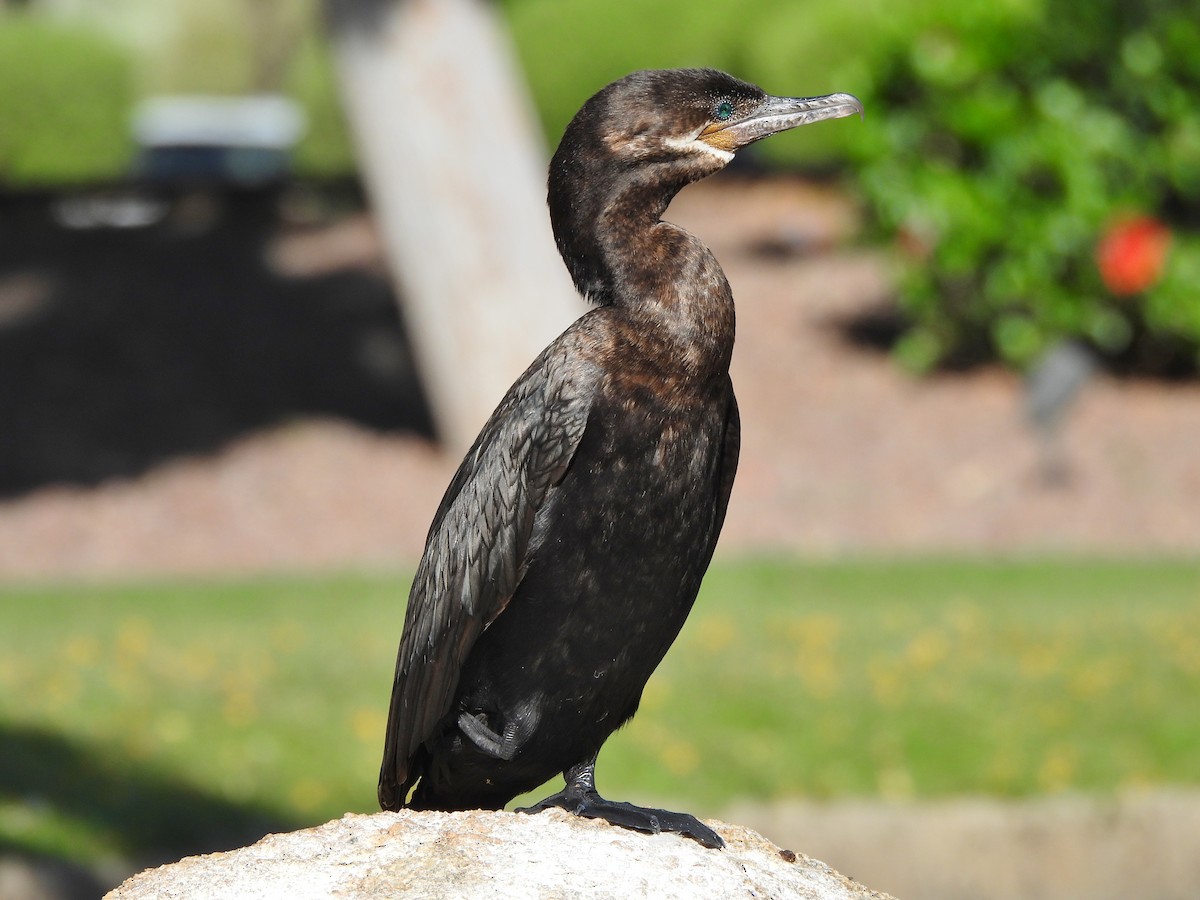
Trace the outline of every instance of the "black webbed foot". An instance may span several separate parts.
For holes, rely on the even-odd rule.
[[[519,748],[514,724],[507,726],[503,734],[498,734],[484,724],[482,715],[474,716],[465,712],[459,715],[458,724],[459,728],[468,739],[483,751],[499,759],[507,761],[512,759]]]
[[[567,783],[564,789],[532,806],[516,810],[525,813],[535,813],[554,807],[563,808],[577,815],[604,820],[614,825],[648,833],[670,832],[688,837],[711,849],[722,849],[725,843],[714,831],[689,814],[639,807],[626,802],[610,801],[600,796],[594,787],[594,760],[584,766],[579,766],[564,773]]]
[[[582,794],[566,788],[531,807],[521,808],[517,812],[534,813],[553,807],[560,807],[581,816],[605,820],[611,824],[647,833],[669,832],[692,838],[704,846],[713,849],[722,849],[725,843],[714,831],[689,814],[649,808],[643,808],[624,802],[606,800],[594,791]]]

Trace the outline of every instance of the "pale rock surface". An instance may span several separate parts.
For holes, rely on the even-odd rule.
[[[405,898],[409,900],[440,900],[444,898],[627,898],[799,898],[803,900],[891,900],[836,873],[825,864],[777,847],[753,830],[711,821],[728,845],[718,852],[676,835],[645,835],[555,810],[535,815],[477,811],[446,813],[405,811],[399,813],[351,814],[313,829],[268,836],[251,847],[189,859],[138,874],[107,895],[106,900],[233,898]]]

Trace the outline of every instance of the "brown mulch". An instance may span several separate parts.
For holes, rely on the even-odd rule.
[[[1094,377],[1067,419],[1061,437],[1069,477],[1052,485],[1040,477],[1040,448],[1022,414],[1022,384],[1017,376],[993,368],[917,379],[902,373],[885,355],[846,340],[844,323],[887,302],[890,270],[883,252],[853,246],[854,212],[838,194],[790,180],[748,181],[733,178],[688,188],[668,215],[708,241],[725,267],[738,300],[739,336],[732,370],[744,420],[742,463],[719,552],[725,556],[782,552],[812,557],[848,554],[1148,554],[1193,552],[1200,544],[1200,384]],[[419,555],[428,522],[456,462],[425,439],[310,415],[238,437],[214,452],[167,461],[142,474],[89,487],[48,485],[0,503],[0,578],[92,578],[197,573],[410,566]],[[377,266],[377,247],[361,216],[330,225],[323,234],[337,265]],[[321,241],[308,233],[301,256],[319,259]],[[264,251],[287,257],[287,241]]]

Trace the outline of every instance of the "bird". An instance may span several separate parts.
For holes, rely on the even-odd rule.
[[[383,810],[496,810],[561,774],[564,788],[522,812],[534,813],[554,807],[647,833],[672,832],[714,849],[724,846],[719,835],[692,815],[608,800],[595,787],[596,756],[607,738],[635,714],[644,688],[690,613],[723,524],[740,453],[740,419],[729,373],[735,330],[734,302],[728,281],[711,251],[691,233],[660,218],[679,189],[723,169],[743,146],[798,125],[863,113],[862,103],[848,93],[780,98],[716,69],[639,70],[606,86],[586,101],[567,127],[549,166],[547,198],[554,239],[577,290],[594,305],[543,350],[503,397],[454,475],[435,514],[411,588],[397,657],[377,795]]]

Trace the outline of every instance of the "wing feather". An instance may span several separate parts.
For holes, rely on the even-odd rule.
[[[397,661],[379,787],[379,800],[384,809],[401,809],[420,772],[415,758],[450,710],[464,661],[480,634],[505,608],[520,582],[536,513],[568,467],[586,427],[594,370],[581,362],[568,333],[540,356],[501,401],[452,479],[430,527],[426,547],[411,588]]]

